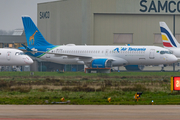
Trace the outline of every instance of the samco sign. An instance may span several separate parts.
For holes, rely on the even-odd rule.
[[[180,14],[180,1],[170,0],[141,0],[140,3],[140,7],[139,11],[141,12],[145,12],[152,13],[150,12],[157,13],[163,12],[168,13],[172,13],[179,12]]]

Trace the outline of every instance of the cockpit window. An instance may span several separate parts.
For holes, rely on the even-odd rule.
[[[20,55],[26,55],[22,52],[20,52]]]
[[[24,53],[22,52],[16,52],[15,55],[24,55]]]
[[[19,52],[16,52],[15,55],[19,55]]]
[[[170,51],[160,51],[160,54],[172,54],[172,52]]]

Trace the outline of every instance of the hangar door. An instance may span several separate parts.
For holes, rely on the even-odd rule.
[[[160,42],[162,41],[158,42],[155,40],[157,35],[160,36],[160,32],[159,21],[165,21],[169,26],[171,30],[173,26],[173,16],[171,15],[136,15],[112,14],[94,14],[94,44],[101,45],[122,45],[126,44],[141,45],[160,45],[156,43],[162,43]]]

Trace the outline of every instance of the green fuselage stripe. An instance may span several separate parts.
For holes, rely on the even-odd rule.
[[[45,52],[48,52],[60,46],[55,46],[57,47],[54,47],[50,49],[47,51]],[[45,54],[49,54],[47,53],[43,53],[43,54],[37,57],[38,58],[39,58],[45,55]]]

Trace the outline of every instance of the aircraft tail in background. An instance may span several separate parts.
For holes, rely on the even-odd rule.
[[[180,47],[180,46],[176,39],[172,33],[169,28],[166,24],[165,22],[159,22],[160,26],[161,33],[163,44],[164,47],[169,48],[175,48]]]
[[[22,16],[22,19],[23,23],[26,36],[27,43],[29,47],[36,46],[50,46],[53,44],[51,44],[45,40],[45,39],[38,29],[37,27],[29,16]]]

